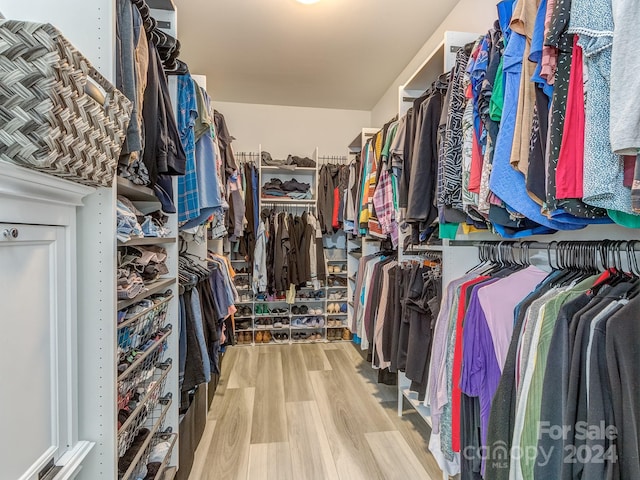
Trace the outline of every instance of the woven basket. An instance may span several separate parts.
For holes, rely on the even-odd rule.
[[[115,175],[118,159],[131,115],[131,102],[98,72],[82,54],[52,25],[8,20],[0,22],[0,159],[91,186],[110,186]]]

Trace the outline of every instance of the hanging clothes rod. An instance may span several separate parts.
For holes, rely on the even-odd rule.
[[[535,241],[517,241],[509,240],[497,241],[467,240],[449,240],[449,246],[471,246],[475,247],[488,246],[497,246],[502,245],[507,246],[511,246],[515,248],[525,248],[533,250],[545,250],[561,248],[571,246],[583,245],[610,244],[611,246],[620,245],[620,246],[632,244],[635,251],[640,251],[640,240],[617,240],[603,239],[601,240],[575,240],[543,242]]]
[[[273,206],[285,206],[289,207],[308,208],[316,208],[316,205],[313,203],[303,203],[281,202],[262,202],[262,206],[266,207]]]

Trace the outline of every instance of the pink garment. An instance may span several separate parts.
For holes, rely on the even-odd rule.
[[[624,166],[624,178],[623,183],[626,188],[631,188],[633,184],[634,173],[636,161],[637,156],[623,156]]]
[[[578,44],[578,35],[574,36],[573,51],[563,135],[556,172],[556,197],[560,199],[579,199],[583,197],[584,147],[585,123],[583,68],[583,58],[582,49]]]
[[[474,128],[473,133],[472,160],[470,177],[468,190],[473,193],[480,194],[481,183],[483,164],[483,159],[481,147]]]
[[[542,51],[541,72],[540,74],[550,85],[554,84],[557,65],[558,50],[554,47],[544,45]],[[546,38],[548,34],[552,18],[552,16],[556,0],[548,0],[545,21],[545,29],[544,33]]]
[[[535,266],[531,266],[525,269],[521,270],[479,290],[478,297],[486,318],[493,341],[497,361],[501,371],[504,365],[511,340],[514,324],[514,308],[549,274]]]

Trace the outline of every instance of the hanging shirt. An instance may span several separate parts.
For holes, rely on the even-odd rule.
[[[498,386],[500,379],[500,367],[497,361],[489,327],[477,294],[482,287],[474,288],[465,318],[463,345],[463,362],[460,383],[461,390],[468,395],[479,398],[481,422],[480,426],[481,446],[486,445],[487,429],[493,396]],[[481,471],[484,472],[485,459],[483,458]]]
[[[619,156],[613,153],[609,136],[602,132],[609,132],[610,120],[610,89],[609,80],[611,72],[611,48],[613,41],[613,17],[610,0],[574,0],[571,4],[571,16],[569,32],[580,34],[579,46],[583,47],[585,67],[588,77],[588,89],[585,106],[584,200],[589,205],[632,214],[631,203],[631,191],[624,186],[624,165]]]
[[[198,180],[196,167],[194,126],[198,115],[197,108],[196,93],[193,80],[190,75],[179,75],[178,80],[178,126],[180,137],[186,156],[186,166],[185,175],[178,178],[178,202],[179,222],[183,223],[197,217],[200,213],[198,190]]]
[[[531,45],[538,8],[539,0],[518,0],[515,6],[511,22],[511,29],[524,37],[525,43],[522,57],[520,58],[521,66],[521,72],[518,97],[518,102],[513,144],[511,154],[511,165],[517,169],[526,176],[528,172],[529,142],[533,119],[533,113],[535,102],[535,86],[531,81],[536,65],[529,60]]]
[[[547,357],[556,322],[559,316],[560,309],[565,302],[571,301],[580,296],[593,286],[598,276],[593,276],[584,280],[569,290],[558,295],[547,303],[544,316],[541,320],[540,333],[535,349],[533,372],[529,389],[529,395],[526,401],[524,413],[525,419],[520,440],[521,451],[530,451],[537,446],[538,432],[544,377],[547,366]],[[534,479],[534,472],[535,458],[524,455],[519,461],[524,479]],[[551,368],[558,368],[554,364]]]
[[[482,288],[478,293],[478,297],[485,314],[495,350],[495,355],[501,370],[504,363],[513,332],[514,319],[513,314],[514,308],[549,274],[535,266],[530,266],[508,276],[489,286]]]
[[[529,196],[526,191],[525,178],[521,173],[512,168],[510,160],[514,136],[522,62],[522,58],[526,42],[525,37],[513,31],[505,50],[504,61],[505,83],[505,100],[500,129],[495,146],[493,168],[490,178],[490,186],[492,191],[512,209],[541,225],[552,229],[567,230],[578,229],[584,226],[577,223],[582,219],[577,219],[575,223],[566,223],[550,220],[540,212],[540,207]]]

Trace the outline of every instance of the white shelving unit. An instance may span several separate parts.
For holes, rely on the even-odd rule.
[[[78,437],[96,444],[84,461],[78,478],[89,480],[113,480],[118,478],[118,471],[117,342],[116,313],[126,302],[117,302],[116,285],[116,194],[123,194],[137,202],[159,202],[149,189],[137,187],[121,180],[110,188],[99,188],[85,198],[84,206],[78,209],[77,229],[78,329],[77,395]],[[0,1],[0,9],[7,18],[54,24],[81,51],[106,78],[113,81],[115,72],[116,4],[113,0],[66,0],[63,5],[48,0]],[[175,358],[175,367],[164,371],[166,386],[164,394],[171,393],[176,401],[179,397],[177,363],[178,355],[178,337],[177,332],[167,336],[167,348],[164,358]],[[154,290],[170,289],[177,294],[177,246],[175,238],[169,238],[163,246],[167,249],[169,272],[165,279],[135,300],[140,299]],[[165,420],[164,425],[172,428],[174,434],[178,432],[178,401],[163,404],[160,413]],[[173,2],[165,0],[167,11],[152,10],[152,15],[176,27],[176,14]],[[175,295],[168,305],[166,324],[179,325],[177,299]],[[176,447],[171,458],[165,463],[178,467]],[[173,215],[168,226],[177,235],[177,219]],[[156,245],[162,241],[154,239],[147,243]],[[145,240],[137,240],[129,244],[143,244]],[[178,439],[174,436],[171,441],[175,444]],[[153,415],[150,411],[149,423]]]
[[[261,160],[262,152],[262,145],[259,145],[258,154],[259,213],[261,212],[264,205],[274,205],[278,206],[283,205],[300,208],[301,212],[309,208],[313,208],[315,213],[318,196],[318,190],[319,156],[317,146],[310,158],[315,161],[316,167],[301,167],[285,165],[281,166],[271,166],[263,165]],[[280,198],[262,198],[262,186],[272,178],[277,178],[283,181],[287,181],[295,178],[297,181],[311,184],[312,199],[296,199],[284,197]]]
[[[481,34],[467,32],[445,31],[443,39],[408,80],[403,85],[399,87],[399,115],[404,115],[412,105],[415,98],[419,98],[440,75],[451,70],[455,64],[456,52],[462,47],[468,43],[476,40]]]
[[[343,329],[349,326],[346,324],[347,314],[343,312],[335,313],[329,313],[328,308],[329,304],[337,304],[342,305],[347,303],[347,298],[337,299],[330,299],[330,294],[337,292],[346,292],[348,286],[326,286],[319,290],[325,294],[321,298],[296,298],[295,303],[291,305],[287,304],[285,300],[277,300],[269,301],[257,299],[252,292],[243,287],[239,290],[239,294],[249,294],[251,299],[237,303],[238,308],[248,307],[252,310],[250,315],[236,315],[235,319],[236,325],[249,322],[248,328],[236,328],[237,335],[250,333],[252,341],[240,343],[238,345],[307,343],[314,343],[320,341],[338,341],[339,339],[329,339],[328,332],[334,329]],[[283,341],[257,342],[256,335],[259,331],[263,333],[268,331],[273,335],[286,333],[289,338]],[[315,317],[322,318],[323,326],[296,326],[294,320],[306,317]],[[321,333],[321,339],[313,340],[297,340],[293,338],[293,333],[313,333]],[[289,323],[276,328],[272,325],[259,325],[262,320],[274,321],[278,318],[286,318]],[[294,306],[298,308],[304,307],[315,310],[320,309],[321,313],[314,314],[308,313],[294,313]],[[327,260],[326,268],[330,265],[346,265],[346,259]],[[269,308],[269,313],[256,313],[256,306]],[[342,324],[329,326],[328,320],[340,320]],[[346,273],[327,273],[345,279]],[[245,261],[237,260],[231,260],[234,265],[244,265]],[[314,291],[313,289],[308,288],[299,291],[306,293]],[[278,313],[272,311],[276,309],[283,309],[286,311]],[[239,274],[243,277],[248,277],[250,282],[250,275]]]

